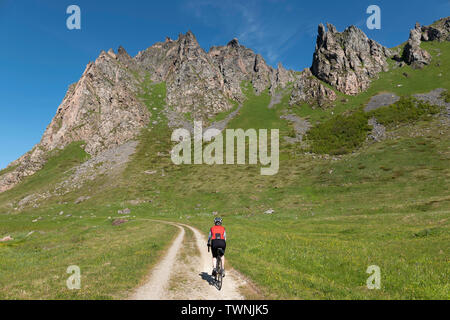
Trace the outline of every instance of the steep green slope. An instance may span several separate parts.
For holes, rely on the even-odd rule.
[[[0,194],[0,209],[5,209],[12,206],[28,195],[38,192],[42,192],[47,190],[68,175],[68,171],[75,166],[80,164],[89,159],[89,155],[82,149],[83,142],[70,143],[64,150],[55,150],[47,155],[48,160],[42,169],[35,174],[27,178],[16,187],[11,190]]]

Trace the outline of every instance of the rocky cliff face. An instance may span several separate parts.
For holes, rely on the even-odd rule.
[[[181,34],[177,40],[168,39],[163,43],[158,43],[138,54],[135,59],[136,63],[143,69],[147,71],[153,81],[165,81],[167,85],[167,105],[174,107],[177,113],[190,113],[196,118],[209,118],[218,113],[229,110],[232,106],[230,100],[242,101],[244,97],[240,86],[242,81],[251,81],[257,94],[283,81],[276,82],[276,72],[272,67],[268,66],[262,57],[251,50],[239,44],[238,40],[234,39],[225,46],[212,47],[208,53],[201,48],[191,31],[185,34]]]
[[[310,69],[305,69],[297,78],[294,82],[293,90],[290,99],[290,104],[308,103],[313,106],[326,107],[330,106],[331,103],[337,99],[336,93],[332,90],[328,88],[315,77],[313,75]]]
[[[47,150],[64,147],[69,143],[75,141],[86,141],[86,152],[92,154],[114,145],[119,145],[133,138],[139,130],[148,123],[149,111],[137,98],[138,90],[138,82],[123,62],[133,63],[122,48],[117,56],[112,50],[107,53],[102,52],[95,62],[89,64],[78,82],[70,87],[53,120],[45,132],[41,141],[40,146]]]
[[[232,105],[229,101],[223,90],[224,86],[224,81],[217,66],[214,65],[212,60],[205,51],[201,48],[192,32],[189,32],[184,35],[181,34],[177,40],[166,39],[165,43],[158,43],[144,51],[139,53],[135,59],[137,64],[143,69],[149,72],[150,76],[153,81],[165,81],[167,85],[167,104],[173,107],[177,113],[184,113],[191,112],[194,117],[203,118],[231,109]]]
[[[343,93],[351,95],[355,95],[365,90],[369,87],[371,79],[375,77],[379,72],[388,70],[387,58],[391,56],[391,52],[386,48],[374,41],[370,39],[359,29],[354,26],[350,27],[340,34],[332,24],[327,25],[328,31],[326,31],[325,26],[320,24],[318,30],[318,36],[311,71],[318,78],[328,83]]]
[[[117,55],[111,50],[107,53],[103,51],[95,62],[88,64],[83,74],[78,82],[70,86],[55,116],[46,130],[39,144],[26,154],[10,165],[16,167],[13,171],[0,177],[0,192],[8,190],[23,179],[41,169],[45,162],[47,152],[59,148],[63,148],[72,142],[79,141],[86,141],[85,150],[92,155],[107,149],[121,144],[135,137],[148,122],[149,112],[137,97],[138,91],[138,82],[132,74],[134,62],[122,47]]]
[[[279,63],[277,67],[277,69],[275,73],[275,80],[274,78],[275,83],[273,84],[272,85],[271,89],[275,88],[279,88],[284,89],[288,83],[293,83],[296,79],[296,75],[294,71],[285,69],[281,63]]]
[[[210,49],[208,55],[218,69],[223,80],[224,88],[225,93],[232,99],[240,101],[244,98],[240,86],[242,81],[251,81],[257,94],[272,86],[274,81],[275,71],[271,67],[267,65],[261,55],[256,54],[251,50],[239,44],[238,39],[234,39],[225,46],[217,46]]]

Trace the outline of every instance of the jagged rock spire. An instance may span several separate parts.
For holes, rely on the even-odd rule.
[[[431,55],[425,50],[420,47],[421,43],[422,35],[422,29],[419,23],[417,22],[414,29],[411,29],[409,39],[407,43],[404,48],[402,56],[404,61],[412,66],[417,68],[421,68],[426,65],[428,65],[431,61]]]
[[[387,59],[391,54],[389,50],[376,42],[370,39],[358,28],[354,26],[350,26],[344,32],[339,33],[333,25],[327,23],[328,29],[327,32],[324,25],[320,24],[318,28],[318,33],[311,71],[318,78],[328,83],[343,93],[354,95],[368,88],[370,84],[370,79],[374,77],[380,72],[388,69]]]
[[[239,42],[237,38],[233,38],[232,40],[228,42],[227,46],[235,48],[238,48],[240,46]]]

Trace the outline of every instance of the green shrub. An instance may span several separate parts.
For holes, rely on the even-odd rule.
[[[309,140],[311,151],[315,153],[323,153],[336,155],[349,153],[361,146],[367,137],[367,133],[371,130],[371,126],[368,125],[368,115],[361,111],[358,111],[348,116],[338,115],[331,119],[317,125],[311,129],[307,135],[307,140]]]
[[[411,97],[402,97],[399,101],[391,105],[374,110],[368,113],[359,111],[347,116],[338,115],[328,120],[313,127],[308,134],[306,139],[310,141],[311,151],[315,153],[322,153],[336,155],[349,153],[361,146],[365,140],[368,132],[372,129],[368,122],[369,118],[375,117],[378,122],[386,126],[393,126],[401,124],[410,123],[428,118],[432,115],[439,113],[443,108],[423,102]]]
[[[441,97],[446,103],[450,103],[450,91],[448,90],[446,90],[441,93]]]
[[[375,117],[379,123],[388,126],[397,125],[405,123],[411,123],[426,118],[430,115],[440,113],[441,107],[432,105],[418,100],[410,97],[402,97],[400,100],[392,105],[384,107],[374,110],[369,113],[370,115]]]

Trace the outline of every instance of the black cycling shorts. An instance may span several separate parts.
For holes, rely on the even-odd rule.
[[[223,254],[225,254],[226,248],[226,241],[222,239],[218,239],[216,240],[212,240],[211,246],[212,250],[212,254],[214,258],[217,258],[218,254],[218,250],[220,247],[223,251]]]

